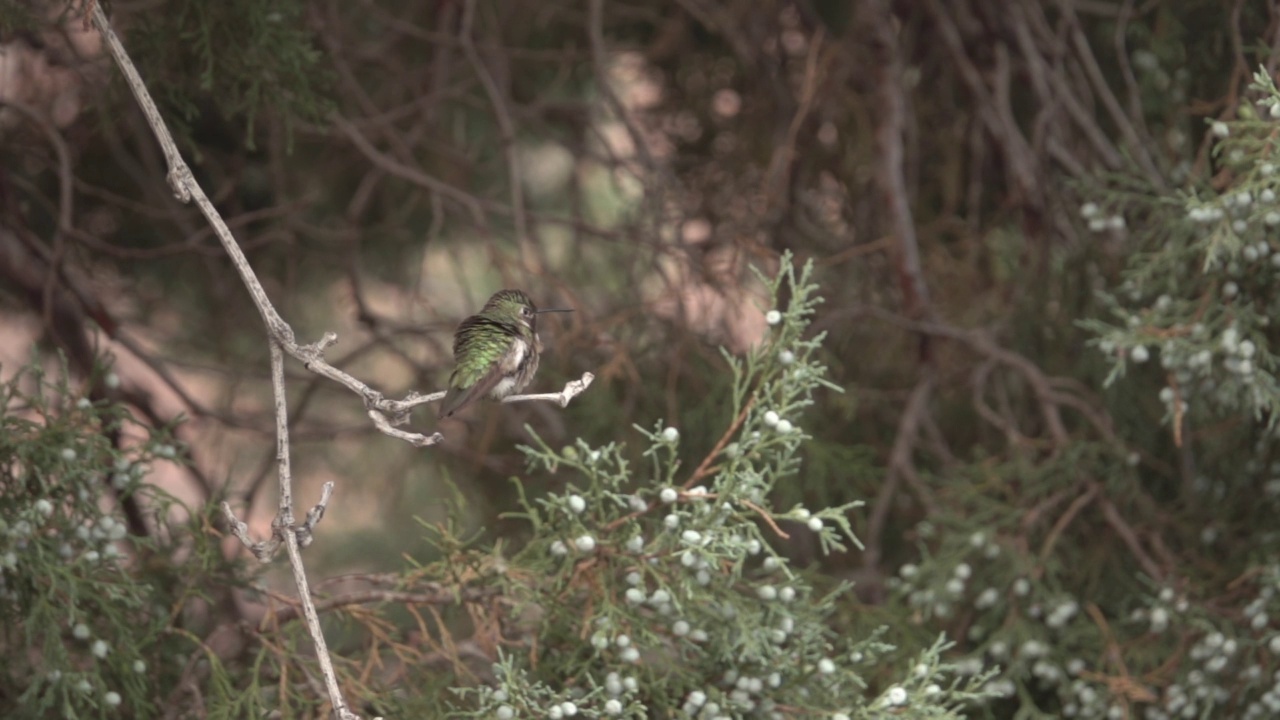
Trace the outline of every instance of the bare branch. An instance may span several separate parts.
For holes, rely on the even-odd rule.
[[[222,504],[232,532],[262,562],[270,561],[281,543],[286,547],[292,571],[334,714],[341,720],[359,720],[346,705],[310,593],[299,549],[312,541],[314,527],[322,517],[332,493],[332,482],[325,485],[320,502],[307,514],[305,522],[299,527],[294,527],[287,401],[284,374],[284,356],[286,352],[303,362],[312,371],[341,383],[363,396],[372,413],[382,397],[363,383],[324,362],[322,352],[336,342],[336,335],[327,332],[319,342],[303,347],[296,343],[292,329],[277,313],[226,224],[196,181],[177,148],[151,97],[100,6],[95,3],[91,9],[93,23],[104,39],[116,63],[120,67],[163,150],[169,169],[168,180],[177,197],[184,202],[194,199],[231,258],[263,319],[269,336],[277,438],[277,457],[280,492],[278,513],[272,524],[273,533],[266,541],[254,542],[249,536],[247,526],[236,518],[227,503]]]
[[[914,388],[903,412],[890,455],[885,481],[872,505],[873,509],[864,541],[864,566],[875,570],[881,558],[883,535],[893,500],[901,480],[908,483],[929,515],[937,514],[929,491],[916,471],[912,456],[922,420],[926,415],[935,384],[933,373],[928,373]]]
[[[891,6],[887,0],[872,0],[862,6],[871,44],[878,67],[875,73],[878,100],[882,109],[876,128],[876,182],[888,210],[889,224],[896,241],[894,258],[906,314],[914,319],[934,317],[930,295],[921,264],[917,230],[911,207],[911,199],[907,185],[904,137],[909,119],[903,76],[904,68]],[[921,335],[919,359],[927,364],[932,360],[927,335]]]
[[[580,379],[568,382],[562,391],[555,393],[516,395],[506,397],[501,402],[505,404],[534,401],[548,401],[557,403],[562,407],[566,407],[572,399],[586,390],[595,378],[594,373],[586,372]]]
[[[517,243],[520,248],[525,271],[540,274],[542,270],[542,263],[530,233],[523,189],[523,175],[518,149],[515,143],[515,126],[504,96],[476,50],[473,37],[476,0],[467,0],[464,6],[460,39],[464,53],[482,85],[496,117],[508,169],[512,212]]]
[[[317,344],[299,345],[291,327],[277,312],[226,223],[198,183],[177,148],[172,136],[137,71],[100,7],[95,4],[92,9],[92,20],[102,35],[116,63],[120,67],[162,150],[169,169],[168,180],[177,198],[183,202],[194,201],[211,226],[247,288],[272,340],[283,352],[300,361],[311,371],[340,384],[362,397],[369,411],[389,415],[388,423],[378,424],[379,429],[402,423],[405,419],[397,404],[363,382],[324,361],[323,352],[338,341],[335,334],[327,332]],[[420,446],[431,445],[427,437],[411,433],[397,432],[394,436]]]
[[[315,606],[312,599],[300,553],[300,542],[297,534],[290,532],[285,534],[285,545],[288,553],[295,582],[298,588],[309,633],[313,639],[316,647],[317,657],[335,715],[341,720],[358,720],[358,716],[348,709],[339,686]]]

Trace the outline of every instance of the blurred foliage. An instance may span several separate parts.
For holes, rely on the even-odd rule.
[[[265,3],[249,0],[209,3],[192,0],[165,3],[165,12],[139,14],[137,27],[130,34],[131,52],[136,55],[153,94],[159,99],[163,115],[175,123],[179,138],[186,141],[184,149],[200,154],[207,145],[255,150],[258,116],[266,110],[279,122],[285,135],[285,150],[291,149],[293,126],[300,121],[314,122],[322,119],[332,107],[329,92],[332,79],[313,34],[306,26],[306,3],[294,0]],[[187,134],[197,127],[212,130],[231,120],[243,123],[243,132],[221,137],[205,132],[198,138]]]
[[[169,692],[189,677],[184,659],[201,648],[201,634],[211,629],[199,607],[223,601],[218,596],[237,583],[234,565],[223,559],[217,543],[201,528],[209,521],[204,515],[184,517],[188,510],[147,481],[152,463],[172,461],[177,455],[167,430],[138,424],[119,404],[90,400],[68,384],[65,365],[48,371],[36,360],[0,386],[0,560],[0,646],[8,659],[0,676],[0,712],[10,718],[158,716]],[[142,504],[158,533],[153,538],[130,535],[120,507],[122,503]],[[142,442],[124,451],[112,445],[111,435],[126,431],[142,431]]]

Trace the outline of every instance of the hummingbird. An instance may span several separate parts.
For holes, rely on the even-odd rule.
[[[499,400],[522,391],[537,371],[542,346],[537,330],[537,316],[544,313],[571,312],[570,309],[538,309],[528,295],[521,290],[505,289],[493,294],[478,313],[463,320],[454,333],[453,353],[456,365],[449,379],[447,394],[441,403],[439,417],[447,418],[475,400],[487,396]]]

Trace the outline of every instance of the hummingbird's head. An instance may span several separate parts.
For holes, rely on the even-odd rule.
[[[508,322],[518,322],[535,331],[537,315],[542,313],[559,312],[572,312],[568,309],[547,309],[539,310],[527,294],[520,290],[510,289],[504,289],[494,294],[486,303],[481,312],[485,314],[492,315]]]

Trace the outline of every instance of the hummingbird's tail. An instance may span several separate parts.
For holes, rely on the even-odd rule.
[[[465,389],[451,386],[448,390],[445,397],[441,401],[438,416],[439,419],[444,419],[452,416],[466,404],[468,399]]]

